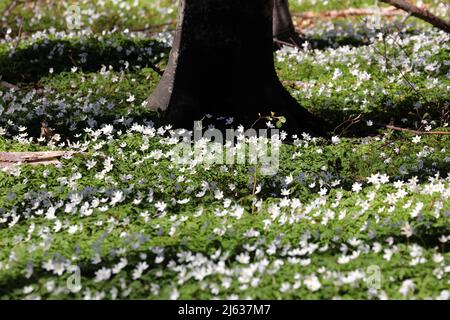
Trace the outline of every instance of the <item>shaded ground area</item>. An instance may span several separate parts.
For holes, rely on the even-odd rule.
[[[363,136],[377,133],[381,125],[394,124],[415,129],[424,129],[423,121],[433,121],[438,128],[448,120],[449,97],[448,80],[450,52],[448,46],[439,45],[446,39],[445,34],[433,31],[426,34],[408,33],[398,34],[394,33],[378,34],[378,38],[367,38],[371,43],[364,46],[339,46],[331,48],[299,50],[287,47],[275,53],[278,73],[283,83],[298,100],[300,104],[332,124],[338,134]],[[14,52],[8,44],[0,45],[0,64],[2,72],[2,80],[20,86],[13,98],[9,99],[7,94],[2,107],[6,116],[2,121],[7,121],[8,116],[22,111],[26,116],[19,119],[20,123],[31,129],[30,134],[37,137],[43,110],[46,110],[49,123],[57,132],[66,136],[78,126],[84,126],[87,120],[100,126],[128,115],[134,119],[158,121],[154,115],[141,106],[156,85],[166,64],[169,47],[160,41],[114,35],[100,39],[93,36],[88,37],[32,41],[24,41]],[[81,116],[73,119],[62,119],[69,109]],[[122,109],[110,107],[128,101],[135,107]],[[17,105],[17,97],[21,97],[25,104]],[[30,106],[38,112],[28,113]]]

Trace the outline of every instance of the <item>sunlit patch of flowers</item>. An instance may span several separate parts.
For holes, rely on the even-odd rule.
[[[0,170],[0,298],[46,299],[50,298],[115,299],[149,298],[182,299],[206,298],[241,299],[259,298],[328,299],[450,299],[450,144],[447,136],[381,132],[369,137],[346,138],[335,133],[330,140],[312,137],[306,133],[290,137],[282,130],[278,172],[272,176],[263,175],[257,163],[215,163],[211,161],[214,144],[206,140],[199,141],[200,152],[183,158],[175,153],[184,141],[170,125],[159,126],[146,111],[145,99],[160,78],[144,61],[155,57],[152,47],[133,45],[121,46],[108,37],[122,32],[128,40],[139,42],[146,34],[120,22],[149,13],[131,1],[99,1],[99,10],[88,1],[82,1],[83,30],[38,30],[22,40],[21,48],[34,47],[38,51],[52,39],[51,54],[42,61],[47,62],[68,52],[62,42],[67,40],[80,50],[79,63],[60,73],[57,65],[51,65],[36,87],[26,86],[19,89],[0,88],[0,151],[70,150],[76,153],[65,156],[57,166],[9,166]],[[336,97],[345,90],[346,99],[363,112],[381,107],[375,95],[393,98],[398,91],[389,91],[384,81],[411,90],[401,74],[406,73],[420,94],[449,92],[448,36],[441,32],[429,31],[409,34],[390,32],[385,40],[401,45],[411,52],[390,51],[388,64],[378,55],[384,42],[381,34],[366,32],[363,38],[369,45],[312,50],[307,44],[302,50],[285,48],[275,54],[281,73],[306,66],[305,79],[286,73],[300,98],[328,111],[313,99]],[[89,38],[121,52],[119,68],[106,64],[89,73],[84,68],[92,59],[82,45]],[[426,131],[448,126],[445,118],[425,118],[422,113],[420,122],[415,115],[403,124],[416,122]],[[148,6],[165,20],[173,16],[176,1],[152,1]],[[118,27],[101,33],[87,28],[118,11]],[[329,28],[325,40],[342,36],[360,37],[355,26]],[[38,138],[40,119],[46,119],[54,130],[51,139]],[[11,25],[1,44],[10,50],[14,49],[16,25]],[[239,137],[233,152],[264,139]],[[167,46],[172,42],[172,32],[158,32],[155,36]],[[411,107],[420,114],[423,102],[419,95]],[[44,17],[44,13],[31,19],[30,26],[37,26]],[[362,122],[369,128],[375,126],[375,120],[369,117]],[[324,78],[308,72],[318,67]],[[386,113],[390,112],[390,101],[383,101]],[[233,119],[225,118],[226,125],[236,126]],[[138,52],[134,62],[126,57]]]
[[[326,184],[324,178],[307,186],[318,191],[316,195],[305,197],[296,192],[305,174],[279,174],[271,179],[280,181],[279,187],[266,194],[263,180],[255,190],[241,179],[253,176],[249,167],[242,172],[239,166],[205,166],[202,161],[173,161],[173,150],[178,143],[170,126],[160,127],[133,123],[127,130],[112,124],[96,130],[86,128],[84,141],[69,145],[71,150],[85,153],[65,159],[61,168],[44,167],[38,168],[18,167],[2,171],[3,186],[0,214],[0,231],[6,243],[0,254],[0,275],[16,274],[28,284],[21,288],[12,285],[0,294],[25,298],[43,298],[52,296],[79,297],[89,299],[147,297],[187,297],[185,289],[199,297],[246,298],[269,297],[319,297],[338,298],[342,288],[356,296],[364,298],[448,298],[449,268],[448,264],[450,175],[436,173],[421,181],[416,177],[397,180],[385,173],[375,172],[345,188],[335,176]],[[305,135],[296,140],[290,154],[294,155],[324,148],[318,141]],[[384,273],[381,288],[367,288],[367,267],[377,264]],[[66,282],[79,267],[81,287],[74,291]],[[393,266],[400,261],[411,268],[407,279]],[[424,272],[431,281],[421,287],[420,277]],[[212,172],[220,172],[221,178],[211,178]],[[335,139],[330,148],[344,143]],[[18,143],[29,143],[19,138]]]

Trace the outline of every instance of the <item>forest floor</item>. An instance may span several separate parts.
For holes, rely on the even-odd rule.
[[[300,13],[373,7],[373,1],[292,1],[297,25],[308,41],[302,49],[285,47],[273,54],[281,81],[301,105],[335,125],[332,139],[314,138],[304,134],[280,145],[279,170],[274,176],[266,176],[253,164],[207,164],[209,154],[206,148],[196,159],[175,159],[174,149],[179,145],[169,125],[162,123],[143,103],[157,84],[168,59],[177,9],[174,1],[152,0],[130,1],[78,1],[82,23],[74,30],[63,16],[72,2],[39,0],[26,2],[0,1],[0,151],[73,151],[54,166],[19,165],[0,169],[0,299],[44,299],[178,299],[450,299],[450,139],[449,135],[450,81],[450,36],[416,19],[402,15],[383,17],[377,29],[368,26],[367,16],[307,21],[299,18]],[[439,1],[422,1],[441,17],[448,15],[448,8]],[[43,119],[51,129],[45,139],[39,139]]]

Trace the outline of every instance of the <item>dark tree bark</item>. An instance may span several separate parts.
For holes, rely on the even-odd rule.
[[[303,42],[298,34],[295,29],[292,18],[289,8],[288,0],[274,0],[273,19],[273,35],[275,44],[281,45],[284,43],[300,46]]]
[[[148,101],[148,105],[151,109],[161,111],[164,118],[175,127],[193,128],[193,121],[203,119],[206,113],[215,116],[231,116],[235,118],[235,122],[250,127],[258,118],[258,114],[265,116],[273,112],[288,119],[284,129],[290,132],[301,132],[305,131],[315,134],[323,134],[323,122],[301,107],[297,103],[284,88],[277,77],[273,60],[272,16],[273,12],[273,0],[181,0],[177,29],[167,68],[157,88]]]

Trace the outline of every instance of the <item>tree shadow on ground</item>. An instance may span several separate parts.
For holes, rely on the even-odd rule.
[[[160,76],[170,50],[168,46],[156,40],[148,39],[136,39],[114,36],[101,39],[93,38],[84,38],[67,40],[51,39],[42,40],[21,46],[14,52],[0,49],[0,68],[3,81],[23,85],[25,90],[39,86],[40,79],[48,75],[51,68],[53,75],[70,71],[74,66],[85,72],[97,72],[104,66],[111,66],[116,70],[122,70],[128,63],[132,68],[139,67],[150,67]],[[413,91],[400,102],[392,105],[380,100],[376,109],[362,113],[362,118],[355,123],[350,120],[359,114],[356,106],[350,106],[339,97],[321,97],[320,101],[316,101],[310,110],[317,116],[325,120],[330,124],[328,129],[331,133],[349,137],[361,137],[379,134],[380,124],[402,124],[401,119],[411,119],[406,125],[411,125],[421,120],[412,109],[414,102],[421,99]],[[448,111],[448,96],[436,96],[429,99],[429,103],[422,107],[421,113],[426,115],[431,119],[440,119],[443,113]],[[348,37],[332,39],[308,39],[314,48],[322,49],[331,46],[352,45],[350,46],[367,45],[367,40]],[[139,110],[129,110],[128,115],[138,122],[151,121],[161,125],[166,124],[155,112]],[[116,114],[96,114],[95,119],[99,125],[109,124],[116,120]],[[29,134],[34,137],[38,137],[40,132],[40,119],[32,119],[28,122]],[[59,133],[67,136],[74,135],[64,125],[56,128]],[[107,93],[104,97],[108,99],[113,97],[115,93]],[[370,120],[376,124],[368,127],[365,120]],[[79,125],[88,125],[80,120]]]
[[[101,41],[96,38],[83,38],[72,40],[40,40],[36,42],[19,48],[14,52],[8,50],[0,52],[0,72],[3,80],[14,84],[23,83],[36,83],[43,77],[49,74],[49,70],[52,69],[53,74],[69,71],[75,66],[86,72],[100,70],[102,66],[111,66],[117,70],[123,69],[126,62],[131,66],[150,67],[154,68],[159,72],[157,65],[162,62],[171,48],[156,40],[150,39],[133,39],[117,36],[115,37],[106,37]]]

